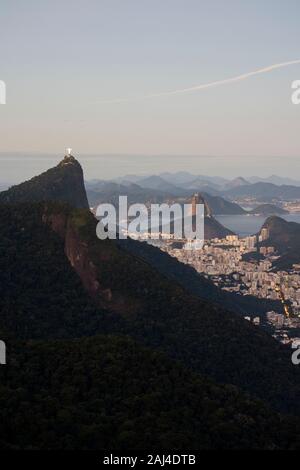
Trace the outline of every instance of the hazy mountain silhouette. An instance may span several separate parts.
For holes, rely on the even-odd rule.
[[[300,187],[296,186],[282,185],[278,186],[271,183],[259,182],[258,183],[250,184],[231,189],[224,192],[221,194],[225,197],[235,198],[240,197],[250,197],[255,198],[259,200],[265,201],[280,200],[278,201],[287,200],[294,200],[300,198]]]
[[[251,214],[264,216],[279,215],[288,214],[289,212],[283,209],[282,208],[272,204],[263,204],[258,206],[252,210],[247,213]]]

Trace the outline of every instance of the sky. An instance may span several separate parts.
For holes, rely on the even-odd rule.
[[[291,83],[300,79],[300,63],[216,87],[173,94],[167,92],[223,80],[275,64],[300,59],[300,2],[296,0],[226,0],[51,0],[0,0],[0,79],[5,81],[7,88],[7,105],[0,105],[0,181],[21,181],[58,162],[63,155],[66,147],[71,147],[83,166],[87,178],[108,178],[129,173],[157,173],[161,171],[188,170],[196,174],[214,174],[228,177],[257,175],[266,176],[275,173],[300,179],[300,107],[291,103]]]

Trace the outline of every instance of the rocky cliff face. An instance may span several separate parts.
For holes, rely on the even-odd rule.
[[[93,299],[99,307],[107,309],[114,312],[122,313],[131,315],[136,313],[139,302],[125,290],[119,289],[117,283],[111,282],[111,276],[106,275],[110,260],[115,254],[115,249],[114,244],[109,241],[99,244],[96,235],[96,220],[91,213],[87,211],[69,210],[57,210],[53,212],[46,205],[42,221],[61,237],[64,244],[64,251],[72,267],[80,278],[85,289]],[[85,236],[85,231],[92,235],[91,239]],[[95,242],[97,246],[95,250]]]
[[[25,202],[56,201],[60,201],[65,202],[76,208],[87,208],[89,207],[84,184],[82,168],[78,161],[72,156],[66,156],[57,166],[28,181],[12,187],[6,191],[0,193],[0,203],[5,204],[17,204]]]

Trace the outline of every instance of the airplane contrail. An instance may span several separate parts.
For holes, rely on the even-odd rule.
[[[164,91],[166,92],[148,94],[133,98],[120,98],[109,100],[102,101],[99,103],[117,103],[128,102],[141,99],[144,99],[181,94],[210,88],[245,80],[256,75],[268,73],[276,69],[283,68],[292,65],[300,64],[300,59],[296,60],[280,63],[275,64],[233,77],[226,79],[210,82],[205,84],[201,84],[186,88],[169,91]]]

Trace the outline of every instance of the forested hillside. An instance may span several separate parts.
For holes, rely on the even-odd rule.
[[[272,413],[263,405],[242,394],[233,386],[219,386],[190,372],[179,364],[169,359],[163,354],[142,348],[129,339],[112,336],[96,336],[92,338],[72,341],[38,342],[18,345],[11,350],[9,364],[0,370],[0,449],[81,449],[130,451],[149,449],[175,451],[197,451],[205,449],[277,449],[298,448],[297,423]]]
[[[291,363],[289,350],[236,314],[200,296],[194,296],[176,280],[162,274],[146,259],[113,240],[100,241],[96,235],[96,220],[89,210],[57,202],[24,202],[15,200],[15,204],[0,204],[0,338],[7,344],[7,365],[0,368],[0,442],[2,448],[45,448],[112,449],[172,448],[177,449],[226,448],[278,448],[297,447],[298,420],[279,416],[277,412],[299,414],[300,373]],[[54,181],[61,181],[57,168],[69,179],[72,165],[56,166]],[[34,183],[39,187],[44,175]]]
[[[144,345],[163,351],[172,358],[182,361],[185,365],[222,383],[231,383],[283,410],[297,410],[298,383],[299,379],[298,370],[291,364],[289,351],[263,332],[236,315],[206,301],[201,300],[186,293],[180,285],[170,281],[144,261],[130,254],[118,246],[113,240],[101,241],[96,237],[96,221],[88,211],[76,210],[57,204],[26,204],[16,207],[0,206],[0,255],[1,265],[0,276],[2,292],[0,297],[1,311],[1,329],[18,338],[66,338],[90,335],[105,332],[130,335]]]

